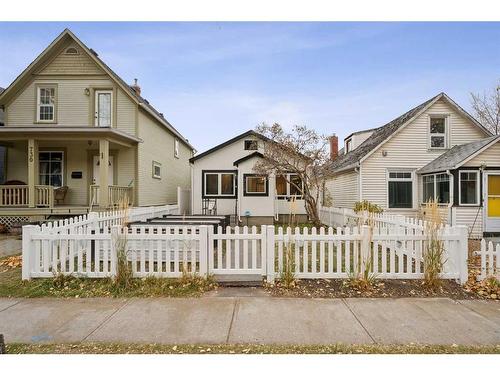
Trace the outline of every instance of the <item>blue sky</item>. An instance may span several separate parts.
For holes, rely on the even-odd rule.
[[[65,27],[69,27],[86,44],[98,52],[100,57],[126,81],[138,78],[144,96],[201,151],[264,122],[278,122],[287,127],[297,123],[309,126],[324,134],[336,133],[342,138],[354,131],[382,125],[443,90],[469,111],[469,92],[480,92],[495,85],[500,78],[500,23],[253,23],[121,23],[0,23],[0,44],[3,54],[0,65],[0,86],[7,86]]]

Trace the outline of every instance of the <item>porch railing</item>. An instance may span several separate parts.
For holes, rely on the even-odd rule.
[[[108,201],[108,205],[111,207],[117,207],[124,199],[128,199],[129,204],[133,204],[133,188],[130,186],[126,186],[110,185],[107,187]],[[90,187],[91,207],[99,205],[99,195],[101,190],[99,185],[91,185]]]
[[[0,207],[29,207],[29,189],[28,185],[0,185]],[[54,204],[54,187],[46,185],[35,185],[35,198],[34,207],[48,207],[52,208]]]

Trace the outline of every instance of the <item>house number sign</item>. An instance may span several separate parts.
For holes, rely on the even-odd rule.
[[[34,152],[33,147],[30,146],[29,149],[29,162],[32,163],[34,162]]]

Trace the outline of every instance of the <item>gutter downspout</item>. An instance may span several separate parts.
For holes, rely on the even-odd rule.
[[[362,185],[361,170],[361,166],[354,168],[354,170],[357,174],[358,172],[358,194],[359,198],[358,201],[362,201]]]
[[[451,225],[453,224],[453,215],[454,195],[454,177],[450,170],[448,170],[450,169],[446,170],[446,174],[450,177],[450,197],[448,205],[449,212],[448,217],[449,215],[449,220],[448,224]]]

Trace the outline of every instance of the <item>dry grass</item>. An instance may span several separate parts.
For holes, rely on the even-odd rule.
[[[444,254],[445,251],[443,241],[438,238],[443,225],[443,219],[442,219],[437,200],[430,199],[425,205],[423,209],[423,214],[425,218],[425,225],[424,232],[427,238],[426,244],[423,255],[424,271],[424,282],[427,287],[435,289],[439,287],[441,283],[441,280],[439,276],[443,269],[445,263]]]

